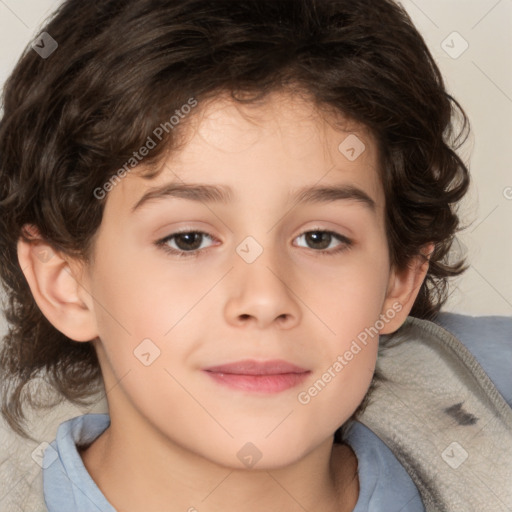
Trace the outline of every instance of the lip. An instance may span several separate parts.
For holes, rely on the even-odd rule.
[[[310,371],[282,360],[262,361],[246,360],[210,367],[203,370],[210,377],[219,384],[227,386],[231,388],[250,392],[269,393],[277,393],[296,386],[303,382],[305,378],[309,375]]]
[[[308,372],[307,370],[282,360],[257,361],[255,360],[242,360],[236,362],[210,367],[203,369],[206,371],[217,373],[222,373],[242,375],[273,375],[294,373],[298,374]]]

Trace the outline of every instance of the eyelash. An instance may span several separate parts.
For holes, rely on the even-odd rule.
[[[155,242],[155,245],[160,248],[166,253],[181,258],[199,257],[201,253],[209,249],[198,249],[191,251],[184,251],[173,249],[168,246],[168,242],[177,236],[187,234],[191,235],[195,234],[206,235],[215,241],[215,237],[207,233],[194,230],[183,230],[172,234]],[[320,250],[310,249],[318,254],[318,256],[333,256],[349,250],[353,244],[352,240],[340,234],[333,231],[325,230],[318,228],[314,228],[297,235],[300,237],[312,233],[326,233],[337,239],[341,244],[338,248],[329,250]]]

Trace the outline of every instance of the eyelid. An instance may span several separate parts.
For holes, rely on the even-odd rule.
[[[314,226],[312,227],[301,231],[295,238],[304,234],[312,232],[324,232],[329,233],[346,241],[347,242],[353,243],[353,241],[350,237],[339,232],[333,229],[331,229],[324,227],[318,226]]]

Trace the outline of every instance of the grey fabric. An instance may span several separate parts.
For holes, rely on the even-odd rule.
[[[436,323],[450,332],[465,345],[476,359],[493,382],[500,393],[512,408],[512,317],[498,316],[472,317],[464,315],[442,312],[436,319]]]
[[[438,325],[409,317],[404,325],[395,335],[381,340],[379,351],[378,367],[387,380],[382,382],[373,390],[370,402],[359,420],[385,442],[410,475],[419,490],[427,512],[479,512],[483,511],[508,512],[512,511],[512,410],[469,350],[453,335]]]
[[[43,465],[42,453],[48,444],[54,440],[59,426],[65,420],[82,415],[85,411],[65,400],[52,407],[38,411],[27,408],[27,430],[33,439],[27,439],[17,434],[8,426],[0,414],[0,512],[47,512],[43,494],[42,463]],[[37,379],[30,384],[28,392],[32,393],[39,392],[55,401],[58,399],[43,379]],[[104,392],[100,392],[92,399],[93,405],[87,408],[87,412],[107,412],[108,408]]]

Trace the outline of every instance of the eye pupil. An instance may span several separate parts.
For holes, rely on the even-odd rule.
[[[308,237],[308,243],[311,241],[313,245],[318,244],[322,245],[319,247],[313,247],[319,249],[326,249],[330,244],[330,240],[331,234],[327,232],[321,231],[312,231],[305,235]]]
[[[201,233],[184,233],[176,235],[175,241],[177,246],[182,250],[194,250],[198,249],[201,245]],[[185,241],[185,244],[181,244],[182,241]],[[199,243],[196,242],[199,240]]]

